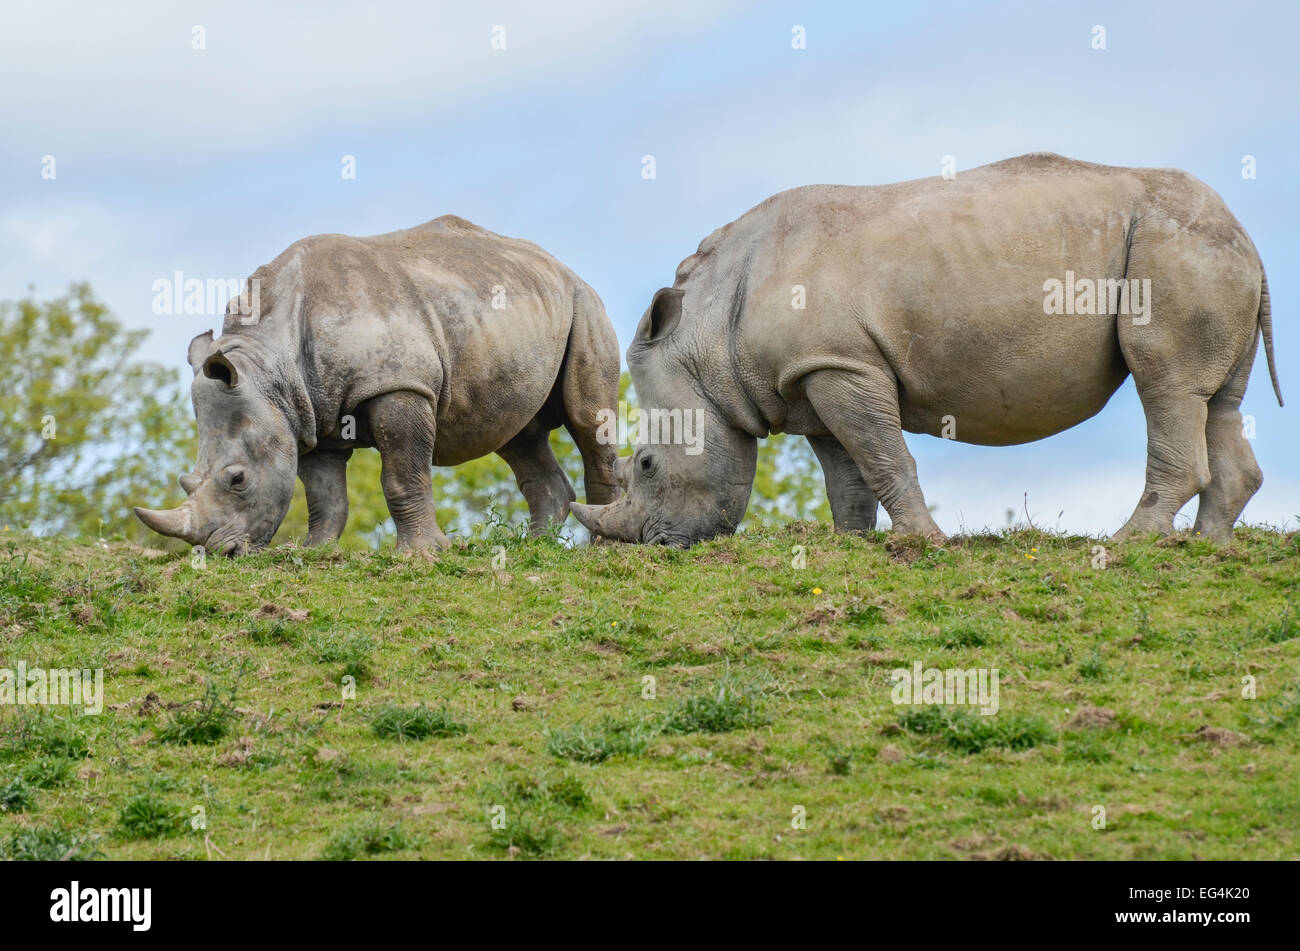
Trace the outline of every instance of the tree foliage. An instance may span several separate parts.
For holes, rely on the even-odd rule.
[[[133,358],[148,331],[127,331],[94,297],[88,285],[77,284],[61,297],[41,303],[29,296],[16,302],[0,302],[0,519],[10,531],[107,537],[122,536],[137,540],[156,539],[132,516],[132,504],[176,504],[183,496],[174,475],[191,467],[196,445],[191,411],[176,372],[159,364]],[[158,474],[170,474],[164,485]]]

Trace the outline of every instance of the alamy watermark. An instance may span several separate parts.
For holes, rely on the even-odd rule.
[[[214,278],[186,278],[183,272],[178,270],[171,277],[155,279],[152,284],[153,297],[152,310],[155,315],[218,317],[230,313],[239,315],[241,324],[248,325],[256,324],[260,318],[260,279]]]
[[[703,450],[704,409],[700,408],[691,409],[629,408],[626,401],[620,401],[617,411],[607,408],[597,411],[597,441],[602,444],[627,445],[684,445],[686,455],[699,455]]]
[[[20,660],[15,668],[0,668],[0,705],[58,705],[81,706],[83,715],[97,715],[103,712],[103,669],[47,669],[29,666]]]
[[[1067,270],[1064,281],[1052,277],[1044,282],[1044,313],[1050,315],[1132,315],[1134,325],[1147,325],[1151,319],[1151,279],[1076,278],[1075,272]]]
[[[976,705],[982,715],[995,715],[999,708],[999,668],[946,669],[926,668],[917,660],[911,669],[899,668],[891,671],[890,680],[892,685],[891,698],[895,704],[934,705]]]

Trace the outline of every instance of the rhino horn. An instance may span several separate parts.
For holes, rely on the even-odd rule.
[[[639,541],[639,523],[631,507],[624,498],[616,502],[605,505],[589,505],[575,502],[571,504],[571,511],[580,523],[594,535],[602,536],[619,541],[632,542]]]
[[[179,478],[179,482],[187,495],[191,495],[198,487],[201,483],[201,478],[193,472],[182,474]]]
[[[148,527],[159,534],[188,540],[191,532],[193,519],[191,509],[187,503],[169,510],[152,510],[136,507],[134,511],[137,517]]]

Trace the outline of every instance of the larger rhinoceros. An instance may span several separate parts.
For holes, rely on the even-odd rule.
[[[308,545],[337,540],[348,512],[345,467],[354,447],[377,447],[382,457],[382,486],[402,550],[445,546],[449,541],[436,523],[430,465],[452,466],[496,451],[510,466],[529,505],[533,532],[564,520],[576,495],[550,449],[547,435],[563,424],[581,451],[587,499],[600,504],[616,498],[615,445],[598,437],[598,413],[618,400],[618,342],[598,295],[571,271],[531,242],[503,237],[452,215],[414,228],[366,238],[322,234],[301,240],[252,275],[259,306],[249,315],[252,293],[232,301],[219,339],[208,332],[193,339],[188,350],[199,439],[198,467],[180,478],[189,498],[174,510],[134,510],[150,529],[229,555],[266,545],[287,514],[297,476],[304,483],[309,519]]]
[[[1149,428],[1146,484],[1136,508],[1117,536],[1172,532],[1174,516],[1193,495],[1201,494],[1195,531],[1218,540],[1230,537],[1233,523],[1262,481],[1239,412],[1261,331],[1277,397],[1267,285],[1256,247],[1216,193],[1182,170],[1107,167],[1038,152],[945,177],[874,187],[809,186],[777,194],[706,238],[678,268],[674,285],[656,292],[626,355],[642,408],[702,413],[704,452],[671,441],[639,446],[627,468],[627,496],[605,507],[574,505],[574,515],[594,533],[616,539],[684,545],[735,529],[746,509],[755,471],[756,440],[774,431],[806,435],[823,467],[835,526],[848,531],[874,528],[879,499],[899,532],[943,537],[928,511],[902,429],[988,445],[1019,444],[1055,434],[1096,414],[1130,373],[1134,377]]]

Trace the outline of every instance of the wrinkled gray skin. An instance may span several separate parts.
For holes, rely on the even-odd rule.
[[[1149,425],[1146,484],[1138,505],[1116,537],[1172,532],[1174,516],[1193,495],[1201,495],[1195,531],[1218,540],[1230,538],[1234,521],[1262,482],[1239,413],[1261,330],[1278,402],[1266,281],[1258,252],[1214,191],[1181,170],[1110,168],[1038,152],[958,174],[879,187],[810,186],[780,193],[708,237],[678,268],[674,286],[657,292],[626,355],[641,407],[704,407],[706,451],[692,458],[680,446],[642,445],[631,458],[627,496],[608,506],[574,506],[574,513],[591,531],[614,539],[684,545],[734,530],[744,513],[754,477],[757,440],[774,431],[806,435],[822,465],[836,529],[853,532],[875,528],[877,499],[889,511],[895,532],[942,537],[926,506],[901,430],[940,436],[945,415],[954,417],[957,440],[984,445],[1018,444],[1051,436],[1096,414],[1131,372]],[[1149,323],[1136,326],[1129,315],[1045,315],[1045,280],[1064,280],[1069,269],[1079,277],[1150,279],[1153,303]],[[792,308],[794,285],[806,288],[806,310]]]
[[[548,433],[563,424],[582,453],[587,500],[601,504],[616,499],[615,446],[597,439],[597,412],[618,402],[618,342],[599,298],[590,287],[534,244],[496,235],[452,215],[412,229],[366,238],[322,234],[299,241],[251,277],[260,281],[260,315],[248,325],[233,301],[219,339],[206,332],[191,343],[192,393],[200,437],[196,471],[180,477],[189,497],[179,508],[162,512],[134,510],[149,528],[219,553],[236,554],[266,546],[288,511],[296,477],[303,481],[309,512],[309,545],[336,541],[347,519],[346,463],[355,447],[377,447],[382,456],[382,486],[402,550],[445,547],[449,541],[436,524],[430,465],[452,466],[496,451],[510,466],[529,505],[533,532],[564,521],[575,494],[549,447]],[[346,438],[346,416],[355,419],[355,438]]]

